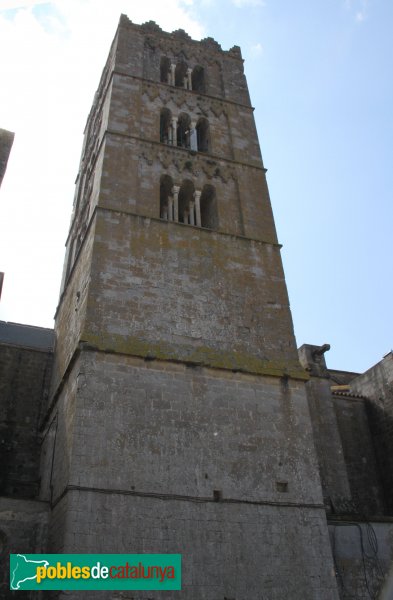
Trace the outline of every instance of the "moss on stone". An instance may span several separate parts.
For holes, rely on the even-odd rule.
[[[134,337],[127,337],[119,335],[108,335],[85,332],[82,336],[82,340],[90,347],[101,351],[153,359],[166,360],[215,368],[261,375],[268,375],[278,377],[286,376],[297,379],[304,380],[310,379],[308,375],[296,361],[265,360],[247,353],[237,352],[226,352],[206,346],[201,346],[196,349],[190,346],[173,345],[163,342],[154,343]]]

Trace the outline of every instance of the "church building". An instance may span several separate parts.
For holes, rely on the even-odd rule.
[[[393,353],[364,374],[328,370],[325,359],[329,346],[304,345],[297,349],[284,274],[263,164],[239,46],[226,51],[212,38],[194,42],[183,30],[165,33],[153,21],[137,26],[122,14],[86,125],[54,330],[2,322],[0,326],[0,437],[3,448],[0,507],[0,544],[6,557],[11,553],[178,553],[182,555],[182,592],[51,592],[55,599],[157,600],[165,597],[189,600],[329,600],[378,598],[393,557]],[[0,598],[12,597],[4,560]]]

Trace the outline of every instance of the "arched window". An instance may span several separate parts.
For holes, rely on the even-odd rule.
[[[198,120],[196,127],[197,137],[197,147],[199,152],[210,152],[209,124],[208,120],[203,117]]]
[[[205,185],[203,188],[200,200],[201,222],[201,226],[206,228],[213,229],[217,229],[218,225],[217,211],[215,191],[214,187],[210,185]]]
[[[162,58],[161,56],[160,67],[160,81],[163,83],[170,83],[170,61],[167,57],[163,56]]]
[[[193,225],[196,223],[195,218],[195,211],[194,192],[195,190],[193,182],[189,180],[184,180],[180,188],[178,199],[179,213],[179,222]]]
[[[171,144],[173,143],[172,132],[171,113],[169,109],[163,108],[160,114],[160,143]]]
[[[187,66],[185,62],[182,61],[177,63],[175,71],[175,86],[178,87],[187,88]]]
[[[186,113],[181,113],[178,118],[177,125],[177,146],[185,148],[190,148],[190,129],[191,123],[189,115],[185,114]]]
[[[205,78],[204,71],[203,67],[202,67],[198,65],[193,68],[191,79],[192,81],[192,90],[197,92],[204,93],[205,93]]]
[[[167,175],[162,175],[160,182],[160,218],[167,220],[173,220],[173,204],[172,191],[173,183],[171,177]]]

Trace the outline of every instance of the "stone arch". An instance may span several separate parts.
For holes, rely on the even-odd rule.
[[[192,73],[191,77],[192,85],[192,90],[201,93],[205,93],[205,75],[204,68],[199,65],[196,65],[193,70]]]
[[[173,183],[172,178],[168,175],[162,175],[160,181],[160,218],[167,220],[173,220],[173,210],[172,193]]]
[[[175,73],[175,86],[178,87],[187,88],[187,64],[183,61],[179,61],[176,66]]]
[[[207,184],[203,188],[200,200],[201,226],[206,228],[213,229],[218,229],[218,224],[217,207],[215,189],[213,185]]]
[[[160,62],[160,82],[169,84],[170,82],[170,61],[168,57],[164,56],[162,56]]]
[[[179,214],[179,222],[194,225],[195,223],[194,193],[195,191],[194,183],[190,180],[187,179],[182,182],[180,189],[178,198]]]
[[[197,147],[199,152],[210,152],[211,150],[209,124],[208,120],[204,117],[201,117],[198,121],[196,125],[197,143]]]
[[[169,144],[173,144],[172,133],[172,116],[171,111],[167,108],[162,108],[160,114],[160,142],[162,143]]]
[[[177,122],[177,136],[176,138],[177,146],[185,148],[190,148],[190,136],[191,120],[189,115],[185,113],[180,113]]]

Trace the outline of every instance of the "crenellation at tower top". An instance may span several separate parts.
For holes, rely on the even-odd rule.
[[[190,35],[185,30],[180,28],[170,33],[165,31],[153,20],[148,21],[139,25],[132,22],[126,15],[122,14],[119,21],[119,26],[121,26],[139,29],[145,33],[159,34],[164,37],[183,40],[189,43],[203,44],[207,48],[224,53],[227,53],[242,60],[241,50],[239,46],[235,45],[228,50],[223,50],[220,44],[213,38],[209,36],[198,41],[192,39]]]

